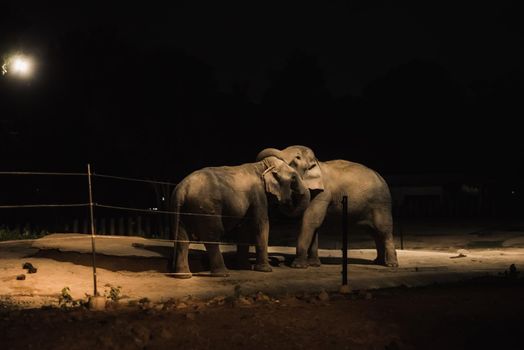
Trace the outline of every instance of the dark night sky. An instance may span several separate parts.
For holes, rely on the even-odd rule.
[[[1,76],[0,92],[3,150],[2,170],[47,168],[75,171],[88,161],[111,173],[178,179],[192,169],[207,165],[234,164],[251,161],[261,148],[301,144],[312,146],[321,160],[343,158],[364,163],[384,173],[419,172],[451,172],[523,175],[522,141],[516,122],[522,116],[523,70],[523,30],[519,1],[497,1],[490,4],[458,2],[423,4],[418,1],[331,1],[308,5],[298,2],[280,2],[273,6],[265,2],[190,1],[185,4],[72,5],[65,7],[42,4],[5,5],[0,16],[0,53],[18,49],[35,55],[40,62],[39,73],[30,83],[15,82]]]

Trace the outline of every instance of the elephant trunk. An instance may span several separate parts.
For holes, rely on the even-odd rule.
[[[292,202],[288,205],[280,205],[280,211],[285,215],[289,217],[297,217],[303,214],[303,213],[310,203],[311,197],[309,189],[308,189],[300,178],[294,185],[292,191]]]
[[[264,159],[265,158],[273,156],[283,161],[285,161],[283,152],[275,148],[266,148],[259,153],[256,158],[256,161],[260,161]]]

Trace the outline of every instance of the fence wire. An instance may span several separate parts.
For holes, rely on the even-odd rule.
[[[86,207],[90,205],[89,203],[80,203],[78,204],[42,204],[22,205],[2,205],[1,204],[0,209],[4,209],[23,208],[43,208],[64,207]]]
[[[111,179],[129,181],[146,183],[167,185],[174,186],[178,185],[177,184],[177,183],[168,182],[164,181],[148,180],[136,178],[123,177],[119,176],[107,175],[103,174],[93,173],[92,176],[95,177]]]
[[[0,172],[0,175],[36,175],[57,176],[86,176],[89,174],[85,173],[72,173],[52,172]]]
[[[0,244],[31,242],[38,240],[43,241],[47,240],[51,241],[72,240],[88,240],[92,237],[90,233],[61,232],[54,232],[48,234],[58,234],[79,235],[75,237],[67,236],[69,237],[51,237],[45,236],[38,238],[15,240],[0,241]],[[144,238],[140,237],[148,242],[169,243],[177,243],[200,244],[207,244],[237,246],[251,246],[257,243],[239,242],[209,241],[193,240],[180,240],[153,238]],[[106,239],[126,240],[133,239],[131,236],[126,236],[100,235],[94,234],[97,240],[101,238]],[[132,244],[135,248],[140,248],[142,243],[134,242]]]
[[[87,207],[91,206],[101,208],[133,212],[138,212],[150,214],[161,214],[187,216],[216,217],[243,219],[256,219],[251,216],[246,216],[215,214],[185,212],[165,210],[155,210],[97,203],[73,203],[71,204],[44,204],[0,205],[0,209],[33,208],[56,208],[79,207]],[[91,176],[101,178],[137,182],[175,186],[178,184],[171,182],[150,180],[135,178],[109,175],[105,174],[92,173]],[[8,172],[2,171],[0,175],[22,175],[65,176],[89,176],[89,173],[75,173],[53,172],[24,172],[16,171]],[[251,245],[247,243],[236,243],[216,241],[198,241],[176,240],[163,240],[161,241],[174,243],[177,242],[183,243],[206,244],[241,245]],[[97,237],[111,238],[120,238],[120,236],[97,235]]]

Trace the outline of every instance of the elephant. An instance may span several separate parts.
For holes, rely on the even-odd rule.
[[[190,278],[192,274],[189,269],[188,258],[189,238],[203,240],[209,257],[211,276],[227,276],[228,272],[218,244],[210,242],[217,242],[227,233],[235,231],[240,233],[244,242],[248,242],[254,232],[257,261],[253,270],[267,272],[272,270],[269,264],[267,251],[269,230],[268,205],[274,203],[284,212],[291,213],[303,211],[309,202],[309,193],[295,169],[276,157],[266,157],[261,161],[234,166],[209,167],[198,170],[185,177],[175,188],[172,196],[171,207],[175,212],[172,238],[175,242],[173,264],[174,276],[180,278]],[[237,244],[238,256],[244,255],[246,264],[249,246],[245,244]]]
[[[370,229],[376,245],[377,257],[373,263],[391,267],[398,267],[398,261],[393,238],[393,223],[391,211],[391,195],[386,181],[375,171],[361,164],[343,160],[334,160],[323,162],[318,161],[314,153],[310,148],[299,145],[294,145],[281,150],[270,148],[265,149],[259,153],[256,159],[261,160],[271,156],[279,158],[297,170],[307,188],[311,191],[310,202],[303,214],[300,231],[297,239],[296,256],[291,266],[297,268],[306,268],[310,266],[320,266],[320,261],[318,257],[318,230],[324,222],[326,215],[342,215],[342,196],[348,196],[348,210],[350,223],[364,226]]]

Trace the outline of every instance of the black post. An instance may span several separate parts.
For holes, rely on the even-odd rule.
[[[399,220],[400,237],[400,249],[403,250],[404,248],[403,229],[402,231],[402,228],[401,221]]]
[[[96,257],[95,234],[94,214],[93,207],[94,207],[92,190],[91,171],[90,164],[87,165],[89,192],[89,198],[90,220],[91,241],[92,245],[92,265],[93,273],[94,297],[98,296],[97,287]]]
[[[348,197],[343,195],[342,204],[343,209],[342,212],[342,285],[344,286],[348,284],[347,277],[348,253],[347,255],[348,247]]]

